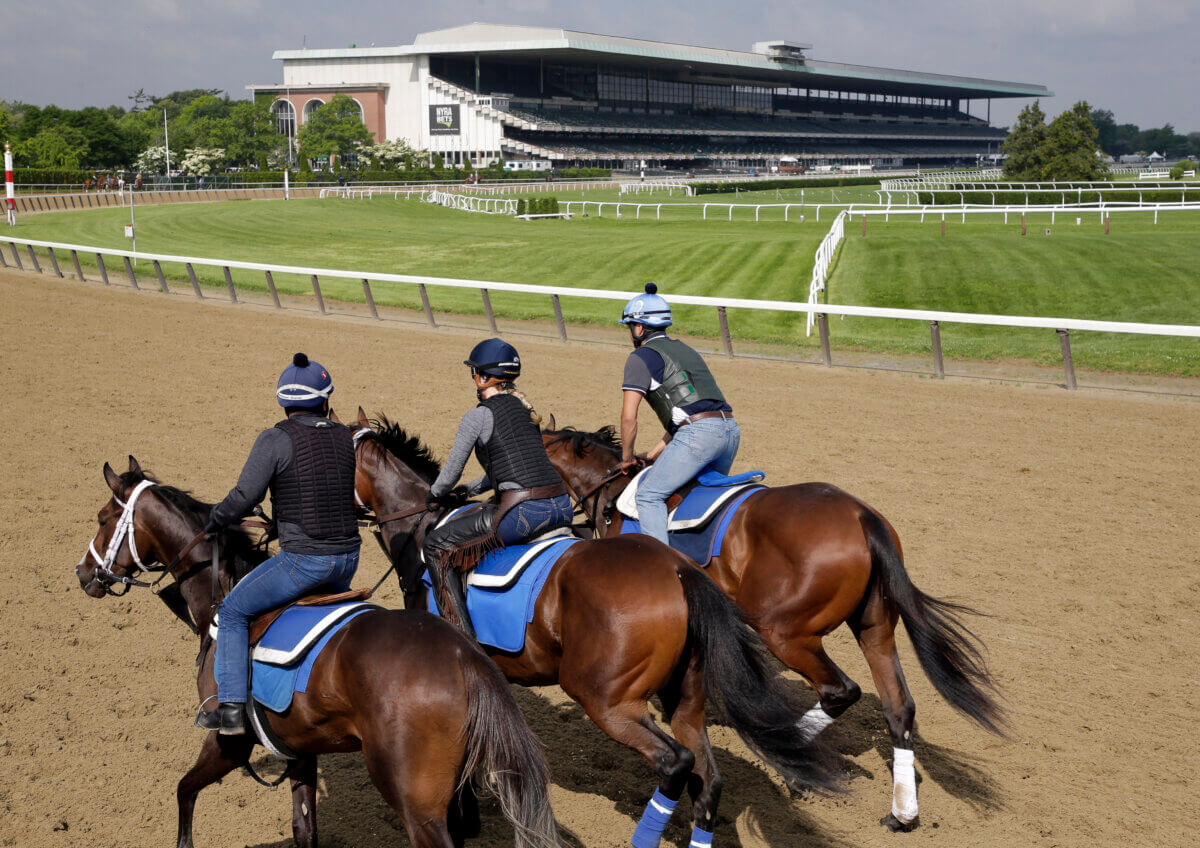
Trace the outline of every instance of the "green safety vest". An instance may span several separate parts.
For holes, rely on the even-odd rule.
[[[727,402],[702,357],[688,345],[676,339],[661,336],[646,341],[643,346],[650,348],[662,357],[664,364],[664,372],[661,384],[647,394],[647,401],[665,428],[669,430],[673,427],[672,407],[684,407],[703,400]]]

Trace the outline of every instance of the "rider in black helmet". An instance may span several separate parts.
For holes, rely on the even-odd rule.
[[[479,404],[463,416],[458,429],[455,444],[427,499],[429,508],[445,508],[455,502],[451,494],[472,451],[486,473],[466,486],[468,497],[494,489],[494,502],[452,519],[429,533],[424,544],[424,558],[434,580],[441,571],[456,613],[470,635],[475,636],[463,608],[461,577],[455,567],[437,567],[452,549],[474,545],[476,554],[496,545],[513,545],[571,523],[573,510],[564,485],[548,459],[538,428],[542,419],[512,382],[520,375],[520,359],[514,346],[495,337],[476,344],[464,364],[469,366]]]

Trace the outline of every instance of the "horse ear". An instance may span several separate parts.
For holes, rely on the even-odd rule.
[[[115,495],[120,495],[121,487],[120,478],[107,462],[106,462],[103,468],[104,477],[106,482]]]
[[[328,418],[335,423],[339,424],[343,423],[334,410],[331,407],[328,414]]]
[[[143,473],[140,465],[133,455],[128,455],[128,471],[131,473]]]
[[[547,429],[551,431],[556,431],[557,429],[555,417],[552,413],[549,416]]]
[[[357,421],[359,425],[365,428],[369,428],[369,422],[363,408],[359,405],[357,412]]]

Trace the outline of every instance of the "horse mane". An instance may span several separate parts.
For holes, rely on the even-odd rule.
[[[614,426],[606,425],[594,432],[582,431],[572,427],[564,427],[558,430],[550,431],[554,437],[548,446],[565,443],[569,445],[577,457],[583,457],[589,450],[594,448],[603,450],[613,454],[619,459],[622,449],[621,439]]]
[[[368,421],[372,432],[365,437],[394,456],[410,468],[428,484],[432,485],[441,471],[441,465],[435,458],[431,450],[421,442],[418,436],[409,434],[403,427],[381,414],[376,418]]]
[[[199,500],[188,491],[164,484],[148,470],[120,473],[119,478],[122,485],[131,488],[144,480],[155,482],[155,492],[167,502],[176,508],[198,528],[203,528],[209,517],[214,505]],[[221,532],[220,540],[222,550],[227,553],[238,578],[242,577],[265,559],[263,551],[242,527],[226,527]]]

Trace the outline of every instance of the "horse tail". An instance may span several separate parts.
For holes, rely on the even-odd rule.
[[[466,756],[459,789],[473,776],[480,785],[496,794],[504,815],[515,828],[514,844],[520,848],[562,848],[559,827],[551,808],[549,793],[550,771],[543,747],[524,719],[506,681],[495,666],[479,650],[465,650],[462,665],[467,694]]]
[[[837,790],[840,778],[834,771],[832,757],[824,746],[808,739],[797,723],[797,709],[769,668],[765,645],[748,624],[748,619],[712,581],[695,566],[679,565],[676,570],[682,585],[688,608],[688,631],[692,649],[702,667],[704,685],[708,695],[725,719],[738,733],[746,744],[782,775],[791,787],[825,793]]]
[[[998,690],[986,666],[981,640],[961,622],[961,615],[980,615],[973,608],[932,597],[919,590],[909,578],[891,532],[879,515],[867,507],[860,517],[883,598],[896,608],[908,632],[923,671],[939,693],[951,706],[989,731],[1003,736],[1004,715],[994,696]]]

